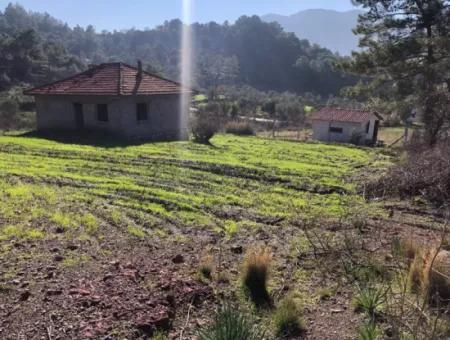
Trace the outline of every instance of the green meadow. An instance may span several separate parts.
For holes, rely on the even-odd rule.
[[[67,231],[82,229],[85,237],[102,234],[102,225],[116,226],[136,237],[163,236],[183,231],[187,228],[208,228],[218,232],[233,233],[242,228],[257,228],[269,224],[287,224],[307,213],[333,218],[341,214],[348,199],[360,200],[350,179],[365,167],[374,164],[384,164],[387,160],[374,150],[347,146],[289,142],[253,137],[241,137],[229,135],[216,135],[208,146],[187,142],[165,142],[126,146],[121,145],[99,146],[71,144],[33,137],[0,136],[0,241],[15,238],[45,238],[49,229],[56,226]]]

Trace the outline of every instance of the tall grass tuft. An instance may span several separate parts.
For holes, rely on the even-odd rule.
[[[423,257],[422,252],[417,252],[410,265],[409,272],[409,279],[408,277],[411,292],[415,293],[419,293],[421,289],[423,281],[423,273],[424,261]]]
[[[265,339],[265,332],[261,327],[256,326],[252,318],[230,306],[226,305],[220,309],[216,315],[213,323],[205,328],[200,330],[198,333],[198,340],[261,340]]]
[[[450,305],[450,251],[435,249],[430,249],[425,253],[423,263],[422,284],[422,293],[432,305]]]
[[[200,274],[204,277],[208,279],[211,279],[214,265],[214,258],[212,254],[210,253],[210,249],[206,249],[201,253],[200,258],[198,270]]]
[[[254,303],[258,305],[262,305],[270,303],[270,297],[267,289],[267,285],[272,257],[272,251],[267,247],[255,247],[248,250],[245,255],[243,267],[243,284],[247,292]]]
[[[303,332],[305,328],[302,320],[300,316],[300,311],[292,296],[286,296],[280,303],[275,313],[274,318],[275,331],[277,335],[281,337],[298,335]]]
[[[374,322],[368,322],[359,328],[358,333],[358,340],[377,340],[381,336],[381,332]]]

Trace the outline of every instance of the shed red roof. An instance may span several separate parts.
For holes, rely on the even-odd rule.
[[[144,71],[141,78],[138,77],[138,69],[132,66],[122,63],[106,63],[92,67],[88,70],[65,79],[31,89],[24,92],[27,95],[99,95],[118,96],[141,95],[168,94],[176,94],[187,91],[182,88],[181,84],[149,73]]]
[[[316,112],[312,115],[311,120],[331,121],[338,122],[348,122],[361,123],[369,121],[374,115],[380,120],[384,119],[376,112],[369,111],[352,109],[344,109],[336,108],[326,107]]]

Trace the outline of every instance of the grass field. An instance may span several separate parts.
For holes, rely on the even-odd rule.
[[[253,137],[240,137],[221,135],[214,138],[211,145],[199,145],[187,142],[158,143],[124,147],[102,147],[66,144],[43,139],[26,137],[0,137],[0,176],[1,186],[0,223],[5,226],[0,232],[4,239],[18,234],[29,237],[43,237],[47,225],[60,224],[63,228],[78,222],[92,232],[101,222],[124,225],[133,233],[143,235],[155,233],[160,234],[188,225],[232,232],[243,226],[255,227],[280,219],[288,223],[303,207],[331,216],[340,212],[341,193],[352,195],[354,185],[346,181],[355,170],[374,161],[376,154],[371,150],[341,146],[274,141]]]
[[[308,330],[321,339],[326,332],[329,320],[321,316],[330,306],[318,304],[318,289],[331,285],[316,275],[316,264],[307,270],[297,261],[299,252],[308,248],[304,233],[298,228],[303,221],[313,229],[317,222],[325,228],[325,238],[335,237],[326,228],[338,225],[341,218],[349,218],[349,207],[361,219],[378,212],[374,204],[367,205],[355,189],[360,179],[389,165],[391,160],[376,149],[217,134],[211,141],[211,146],[187,142],[169,142],[128,145],[105,141],[94,143],[77,144],[29,136],[0,136],[0,338],[12,339],[48,336],[48,326],[56,338],[134,338],[138,335],[151,335],[155,327],[170,333],[169,339],[180,339],[184,329],[184,339],[192,339],[199,322],[210,316],[223,293],[244,307],[249,306],[240,292],[239,273],[244,251],[262,242],[277,250],[274,273],[269,283],[274,294],[288,282],[292,289],[306,304],[316,306],[307,317],[321,325]],[[199,278],[199,268],[210,262],[213,279]],[[355,327],[341,330],[341,334],[355,334]],[[200,302],[195,308],[190,308],[194,298]],[[166,303],[169,290],[174,302]],[[353,317],[350,308],[346,318]]]

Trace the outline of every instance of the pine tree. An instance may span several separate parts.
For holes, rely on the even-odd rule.
[[[342,65],[347,70],[365,76],[366,81],[362,82],[356,87],[347,92],[354,95],[364,94],[395,103],[396,109],[410,112],[416,107],[422,114],[426,139],[431,145],[436,143],[444,129],[445,124],[449,121],[450,93],[450,1],[446,0],[353,0],[354,4],[362,6],[366,11],[360,17],[354,33],[361,36],[360,41],[361,52],[353,52],[352,60]]]

